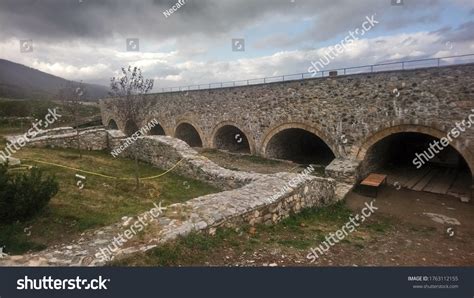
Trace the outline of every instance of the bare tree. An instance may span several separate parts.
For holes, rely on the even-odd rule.
[[[126,122],[131,122],[133,125],[131,130],[126,124],[125,130],[125,134],[130,137],[138,128],[138,123],[140,123],[140,112],[145,106],[145,95],[153,89],[154,81],[151,79],[144,79],[140,68],[130,66],[127,68],[121,68],[121,77],[113,77],[111,80],[111,91],[109,94],[114,98],[118,116]],[[136,188],[139,188],[138,150],[134,147],[135,168]]]
[[[68,82],[66,86],[60,89],[58,95],[60,102],[61,100],[63,110],[72,115],[74,126],[76,129],[76,139],[77,149],[79,153],[80,158],[82,158],[81,143],[79,131],[79,112],[83,101],[86,96],[86,91],[82,82],[78,83],[74,82]]]

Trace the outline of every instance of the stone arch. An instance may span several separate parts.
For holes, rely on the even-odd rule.
[[[296,161],[299,159],[304,163],[328,163],[332,160],[337,157],[337,152],[333,143],[329,137],[320,130],[306,124],[300,123],[285,123],[271,129],[266,135],[261,146],[261,151],[264,156]],[[311,158],[312,162],[304,162],[303,159]],[[300,154],[302,158],[298,158]]]
[[[107,129],[112,130],[118,130],[119,128],[116,121],[115,120],[111,118],[107,123]]]
[[[148,134],[149,135],[166,135],[166,133],[163,127],[158,123],[156,125],[152,127]]]
[[[129,119],[125,122],[124,131],[125,135],[130,136],[139,130],[139,129],[136,123],[130,119]]]
[[[183,122],[178,123],[175,129],[174,136],[176,138],[178,138],[186,142],[189,146],[194,147],[203,147],[202,134],[196,127],[196,126],[186,121],[181,121]]]
[[[239,128],[242,127],[233,122],[229,121],[223,121],[215,126],[211,135],[211,147],[214,148],[227,150],[232,152],[255,153],[255,144],[252,138],[249,139],[249,135],[246,130]]]
[[[447,133],[440,129],[424,125],[410,124],[400,124],[380,129],[365,139],[361,146],[356,150],[355,159],[361,161],[361,171],[364,172],[365,165],[363,163],[367,158],[368,152],[377,144],[389,137],[397,134],[408,133],[415,133],[432,137],[436,139],[441,139],[446,137]],[[470,171],[473,182],[474,182],[474,156],[463,143],[462,135],[457,138],[452,138],[453,141],[449,144],[465,161]]]
[[[147,116],[143,122],[142,121],[141,127],[144,127],[150,124],[154,121],[153,123],[158,123],[146,134],[151,135],[159,135],[172,136],[173,134],[173,129],[168,126],[166,126],[166,121],[163,120],[163,117],[151,116]]]

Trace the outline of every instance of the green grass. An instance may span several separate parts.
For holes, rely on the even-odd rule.
[[[62,117],[52,124],[50,128],[65,126],[70,126],[73,122],[73,117],[70,112],[64,109],[61,102],[49,100],[25,100],[0,98],[0,134],[23,133],[27,131],[34,119],[44,119],[45,115],[48,113],[48,109],[53,109],[58,107],[58,112]],[[83,118],[101,114],[98,105],[80,105],[78,109],[77,108],[79,118]],[[3,117],[32,117],[33,119],[3,119]]]
[[[384,218],[384,219],[374,222],[370,222],[366,224],[366,226],[367,228],[379,233],[385,233],[390,230],[393,226],[393,224],[391,220],[387,218]]]
[[[133,179],[124,181],[104,178],[82,173],[86,177],[85,186],[81,191],[77,186],[76,171],[40,164],[28,160],[40,160],[108,175],[133,178],[135,170],[134,161],[125,159],[116,159],[106,152],[88,151],[83,153],[82,159],[78,158],[78,152],[74,150],[29,148],[22,148],[14,157],[20,158],[25,165],[36,165],[44,169],[45,174],[55,175],[60,185],[60,191],[50,202],[48,206],[36,217],[26,222],[17,223],[13,225],[0,225],[0,246],[5,245],[7,253],[18,254],[23,253],[28,250],[40,249],[58,242],[64,242],[76,238],[83,231],[111,224],[120,221],[121,217],[133,215],[143,212],[152,208],[154,202],[162,201],[164,205],[185,201],[206,194],[218,192],[216,188],[201,182],[182,177],[171,172],[157,179],[143,181],[139,189],[135,191],[135,183]],[[140,162],[140,177],[157,176],[165,171]],[[24,229],[31,226],[31,236],[25,237]]]
[[[233,241],[239,234],[232,229],[219,229],[214,236],[209,236],[201,233],[193,232],[186,236],[180,236],[176,241],[167,243],[148,252],[131,258],[111,262],[110,266],[128,266],[132,265],[137,266],[176,266],[182,263],[193,265],[203,264],[208,255],[223,245],[230,243],[234,246],[239,246],[240,242]]]
[[[250,162],[258,164],[271,165],[277,165],[283,163],[280,161],[278,161],[262,157],[254,155],[243,155],[242,158],[243,159]]]
[[[211,148],[206,148],[201,151],[201,154],[206,155],[210,155],[225,156],[257,164],[268,165],[275,165],[284,164],[284,162],[270,159],[254,155],[245,154],[241,154],[228,152],[224,152],[217,149]]]
[[[29,239],[30,232],[29,227],[24,227],[26,226],[22,223],[17,222],[7,226],[0,225],[0,247],[5,245],[5,250],[11,253],[29,251],[33,251],[40,250],[46,248],[46,246],[35,242]]]

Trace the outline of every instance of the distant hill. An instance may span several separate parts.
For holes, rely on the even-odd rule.
[[[66,87],[71,81],[16,63],[4,59],[0,59],[0,97],[19,99],[53,99],[57,94],[59,89]],[[82,84],[86,90],[87,98],[84,100],[95,100],[101,98],[106,97],[108,92],[108,88],[104,86],[92,84]]]

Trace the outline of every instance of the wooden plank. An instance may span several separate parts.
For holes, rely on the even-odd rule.
[[[456,179],[449,189],[447,193],[452,195],[470,197],[470,192],[471,178],[468,173],[463,172],[459,172],[456,178]]]
[[[371,173],[368,177],[364,179],[361,183],[363,185],[378,187],[379,186],[386,180],[387,176],[382,174]]]
[[[418,191],[422,191],[430,182],[436,175],[440,173],[441,172],[437,169],[430,169],[429,173],[422,178],[413,188],[413,190]]]
[[[441,173],[436,176],[424,190],[425,191],[440,194],[447,194],[448,191],[451,186],[455,180],[457,175],[457,173],[456,169],[450,168],[444,168]]]
[[[397,169],[393,168],[389,173],[389,181],[388,179],[389,184],[398,187],[398,185],[401,187],[405,187],[409,180],[413,178],[417,173],[418,172],[414,171],[412,167],[402,167],[404,168]]]
[[[429,169],[425,167],[426,168],[416,170],[416,171],[415,175],[403,186],[409,189],[412,189],[423,177],[429,173]]]

